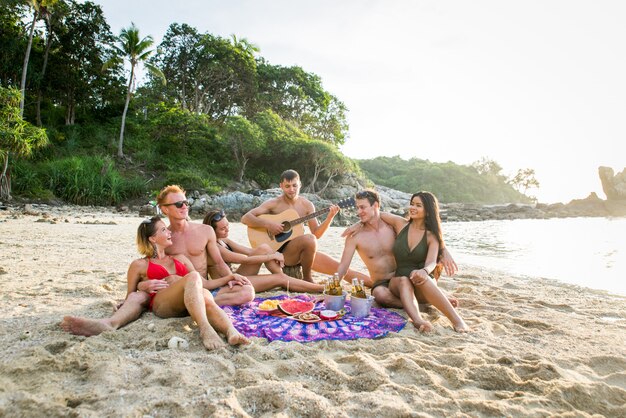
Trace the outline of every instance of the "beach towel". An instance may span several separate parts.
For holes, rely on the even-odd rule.
[[[288,299],[286,295],[267,298],[256,298],[251,302],[243,306],[223,306],[224,311],[228,314],[237,330],[247,337],[256,337],[265,338],[270,341],[278,340],[287,341],[308,342],[322,340],[347,340],[361,338],[379,338],[387,335],[390,331],[399,332],[405,325],[407,321],[400,315],[387,309],[377,308],[372,308],[369,317],[357,318],[350,315],[350,300],[346,301],[346,310],[349,312],[340,319],[331,321],[322,321],[314,323],[305,323],[299,322],[285,315],[264,313],[257,310],[258,305],[267,299],[281,300]],[[309,301],[316,298],[306,295],[290,296],[294,299]],[[325,304],[321,301],[316,304],[315,310],[323,309]]]

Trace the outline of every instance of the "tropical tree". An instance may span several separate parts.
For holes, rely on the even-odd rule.
[[[251,158],[261,156],[265,146],[265,142],[261,130],[255,125],[243,117],[238,116],[228,117],[224,127],[223,139],[227,142],[237,166],[237,181],[241,182],[244,176],[247,164]]]
[[[160,68],[168,81],[166,94],[183,109],[195,111],[193,98],[194,88],[194,76],[200,59],[198,46],[201,36],[196,29],[186,24],[173,23],[168,28],[159,47],[160,53],[149,61]]]
[[[24,57],[20,87],[21,98],[19,103],[20,117],[23,116],[25,98],[26,80],[28,67],[35,29],[36,23],[41,16],[42,13],[47,13],[47,7],[55,4],[57,0],[28,0],[28,4],[33,10],[33,18],[30,26],[29,35],[26,51]]]
[[[17,0],[4,0],[0,9],[0,43],[1,47],[0,60],[0,84],[4,86],[19,86],[20,78],[20,74],[23,69],[21,65],[26,47],[26,41],[22,25],[24,18],[24,5]]]
[[[149,48],[154,44],[153,38],[149,35],[143,38],[140,37],[139,29],[132,22],[130,27],[122,29],[118,40],[118,44],[115,48],[117,55],[104,66],[106,68],[121,61],[128,60],[130,67],[130,74],[128,79],[126,99],[123,112],[117,154],[118,158],[124,158],[123,146],[126,117],[131,97],[135,86],[136,72],[138,65],[143,63],[149,73],[158,78],[165,84],[165,77],[161,71],[155,66],[147,61],[154,50]]]
[[[47,145],[48,139],[44,129],[38,128],[23,120],[21,115],[20,102],[22,98],[21,92],[15,89],[7,89],[0,87],[0,158],[3,162],[0,177],[0,199],[10,199],[10,178],[8,174],[9,157],[10,153],[14,153],[18,156],[29,156],[34,149]]]
[[[316,140],[312,140],[303,145],[303,154],[307,156],[309,161],[306,168],[307,173],[313,172],[308,176],[309,180],[303,189],[306,192],[322,195],[332,180],[332,179],[339,175],[347,172],[355,168],[348,162],[348,158],[344,157],[334,146],[326,142]],[[321,179],[325,183],[316,191],[316,185]]]
[[[50,52],[55,35],[54,30],[58,23],[62,15],[67,8],[63,2],[52,1],[48,1],[48,7],[40,7],[40,13],[45,23],[46,32],[45,45],[42,68],[37,83],[36,117],[37,126],[41,127],[42,125],[41,111],[42,93],[42,84],[45,78]]]
[[[101,7],[91,2],[68,1],[68,9],[63,11],[63,18],[57,29],[58,42],[50,58],[50,71],[46,81],[55,101],[63,106],[65,111],[65,125],[75,125],[77,112],[81,109],[101,109],[111,102],[121,105],[119,97],[119,91],[125,83],[122,62],[116,63],[110,58],[115,56],[111,46],[115,39],[105,18]],[[107,67],[108,71],[103,71],[103,66]]]
[[[481,159],[474,162],[471,166],[479,173],[477,174],[486,175],[490,174],[495,176],[499,175],[502,170],[501,165],[495,161],[487,157],[482,157]]]
[[[332,95],[324,90],[320,77],[314,74],[306,72],[300,66],[286,67],[271,65],[260,59],[257,66],[258,92],[255,107],[248,110],[254,113],[262,111],[269,108],[282,118],[295,124],[312,138],[331,143],[336,146],[343,144],[347,136],[348,126],[346,119],[346,106]]]
[[[525,195],[529,188],[540,188],[540,183],[536,178],[534,169],[527,168],[525,169],[519,169],[516,174],[509,179],[508,183],[510,184],[519,191]]]

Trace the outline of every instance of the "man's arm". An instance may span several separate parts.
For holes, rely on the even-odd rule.
[[[320,223],[316,218],[309,220],[308,225],[311,232],[318,239],[320,239],[330,226],[334,218],[340,209],[338,205],[331,205],[329,212],[324,221],[325,222]],[[311,213],[315,211],[315,207],[311,203],[312,209]]]
[[[261,215],[268,214],[272,214],[276,204],[274,199],[269,199],[257,207],[252,209],[242,216],[241,221],[244,224],[250,227],[260,228],[264,228],[273,235],[277,235],[283,232],[283,227],[281,223],[276,222],[258,217]]]
[[[337,269],[337,273],[340,279],[343,279],[349,269],[350,264],[352,260],[355,250],[356,252],[357,241],[354,237],[350,236],[345,238],[344,248],[341,259],[339,265]]]
[[[456,263],[449,252],[445,246],[442,250],[442,256],[440,260],[440,261],[443,265],[447,275],[452,276],[458,271],[458,267]]]

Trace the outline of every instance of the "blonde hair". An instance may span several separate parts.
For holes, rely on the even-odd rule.
[[[156,253],[156,249],[153,243],[148,239],[156,233],[157,229],[157,224],[162,221],[160,217],[156,216],[149,219],[142,221],[138,228],[137,233],[136,240],[138,251],[141,254],[149,258],[154,257]]]
[[[164,203],[166,198],[168,194],[173,193],[180,193],[185,194],[185,192],[183,188],[177,185],[168,185],[162,189],[157,197],[157,205],[160,206]]]

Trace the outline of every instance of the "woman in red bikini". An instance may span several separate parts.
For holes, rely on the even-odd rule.
[[[202,342],[207,349],[219,348],[224,344],[217,332],[224,334],[229,344],[234,345],[250,343],[247,339],[235,329],[227,315],[215,302],[209,290],[203,288],[203,280],[188,259],[183,255],[171,256],[165,255],[165,249],[172,244],[170,231],[158,216],[142,222],[138,228],[137,237],[138,251],[146,257],[132,261],[127,274],[129,294],[138,290],[147,291],[150,295],[149,307],[155,315],[163,318],[184,316],[189,314],[198,325]]]

